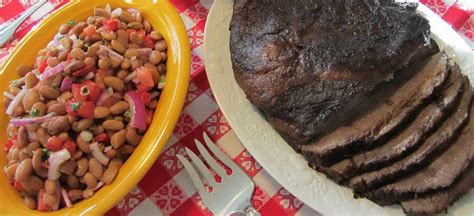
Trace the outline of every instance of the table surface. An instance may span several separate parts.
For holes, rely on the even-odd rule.
[[[228,155],[255,181],[256,187],[252,200],[253,205],[263,215],[319,215],[317,211],[308,207],[275,181],[255,160],[243,146],[233,132],[215,101],[206,76],[203,60],[203,50],[202,46],[206,19],[213,0],[170,0],[180,13],[188,31],[192,52],[191,80],[185,106],[178,123],[164,151],[147,174],[135,188],[115,207],[106,214],[109,215],[212,215],[197,193],[182,165],[177,159],[176,154],[186,155],[184,148],[187,147],[198,153],[194,143],[194,139],[202,140],[203,131]],[[474,18],[473,11],[460,1],[454,0],[419,0],[426,5],[446,21],[474,48]],[[0,24],[6,23],[17,17],[26,9],[38,0],[0,0]],[[0,64],[4,61],[12,49],[29,30],[40,21],[42,17],[37,17],[26,21],[21,27],[10,44],[0,50]],[[50,0],[56,9],[67,3],[67,0]]]

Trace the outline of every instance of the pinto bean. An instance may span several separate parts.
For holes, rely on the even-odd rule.
[[[120,20],[127,23],[135,22],[136,20],[136,18],[130,13],[126,11],[123,11],[120,15]]]
[[[121,54],[124,54],[126,49],[122,43],[118,40],[112,40],[111,42],[112,48],[116,51]]]
[[[107,185],[111,183],[115,178],[117,175],[118,171],[118,167],[116,166],[112,166],[108,168],[107,168],[102,177],[101,180],[103,182]]]
[[[56,116],[58,117],[53,117],[50,121],[47,127],[48,132],[53,135],[56,135],[62,132],[65,132],[69,130],[71,126],[69,120],[67,116]]]
[[[92,197],[93,193],[94,193],[93,189],[87,189],[83,191],[82,192],[83,199],[84,198],[86,199]]]
[[[166,42],[163,40],[159,40],[161,41],[157,41],[155,45],[155,49],[158,51],[162,52],[166,50],[167,48]]]
[[[26,159],[31,159],[32,157],[32,156],[28,154],[23,151],[19,151],[19,160],[22,161]]]
[[[42,166],[42,162],[41,158],[43,154],[43,150],[39,148],[35,150],[32,159],[32,167],[33,167],[35,171],[39,172],[43,167]]]
[[[50,194],[55,194],[56,192],[57,184],[58,184],[56,180],[51,180],[47,179],[45,182],[45,191]]]
[[[75,189],[79,188],[80,184],[78,178],[74,175],[68,175],[67,178],[66,182],[69,188],[74,189]]]
[[[77,169],[77,165],[75,161],[71,160],[69,160],[65,162],[60,166],[60,172],[64,173],[68,175],[72,175],[76,170]]]
[[[110,13],[106,10],[102,8],[96,7],[94,9],[94,15],[102,17],[108,18],[110,17]]]
[[[25,75],[25,84],[27,89],[30,89],[34,87],[38,84],[39,81],[37,77],[33,72],[30,72]]]
[[[33,70],[33,67],[26,65],[21,65],[17,67],[16,71],[19,77],[23,77],[29,72]]]
[[[35,152],[38,148],[39,150],[40,144],[36,142],[32,142],[26,146],[22,151],[25,153],[31,155],[29,156],[33,156],[34,154],[34,150]]]
[[[94,124],[94,120],[92,119],[83,119],[77,122],[73,123],[73,127],[72,127],[75,132],[80,132],[88,129]]]
[[[114,149],[117,149],[125,143],[126,137],[126,131],[127,130],[123,129],[113,135],[111,138],[111,144]]]
[[[28,208],[33,209],[31,210],[36,210],[37,208],[36,199],[33,199],[35,198],[29,196],[25,196],[24,198],[24,202]]]
[[[107,120],[103,122],[102,126],[107,130],[116,131],[120,130],[124,128],[124,126],[123,122],[115,120]]]
[[[21,148],[25,147],[28,143],[28,133],[26,127],[20,127],[18,133],[18,138],[17,143],[19,148]]]
[[[80,138],[80,136],[77,136],[76,141],[77,147],[83,152],[87,154],[91,153],[90,152],[90,148],[89,147],[90,143],[85,141]]]
[[[79,22],[78,24],[73,27],[71,31],[77,36],[79,36],[88,25],[86,22]]]
[[[60,91],[53,88],[47,85],[41,85],[39,89],[39,93],[42,97],[50,99],[55,99],[59,97],[61,93],[60,92]]]
[[[45,204],[49,206],[54,206],[58,201],[59,203],[59,201],[56,196],[57,195],[47,194],[49,193],[44,193],[42,198],[44,203]]]
[[[92,173],[88,172],[83,176],[85,177],[83,177],[85,184],[86,182],[87,187],[91,189],[95,188],[97,185],[97,179]]]
[[[122,92],[124,88],[124,84],[123,81],[116,77],[112,76],[108,76],[104,78],[104,81],[107,87],[111,87],[115,92]]]
[[[94,118],[99,119],[101,119],[106,117],[110,115],[110,111],[109,108],[105,107],[96,107],[94,111]]]
[[[119,152],[123,155],[127,155],[132,154],[135,149],[136,148],[130,145],[123,145],[119,148]]]
[[[23,99],[23,107],[26,111],[30,111],[32,106],[36,103],[40,101],[40,96],[38,90],[34,89],[29,89],[25,95]]]
[[[116,103],[110,108],[110,113],[113,115],[118,115],[123,113],[129,109],[129,104],[127,102],[123,101],[120,101]]]
[[[109,58],[101,58],[100,60],[99,58],[98,64],[99,68],[105,70],[109,69],[111,66],[111,62]]]
[[[97,161],[98,160],[94,158],[90,158],[88,163],[89,171],[92,175],[93,174],[96,179],[100,179],[100,177],[102,177],[104,171],[101,163]]]
[[[67,113],[66,107],[65,103],[58,103],[56,104],[55,104],[49,107],[48,108],[47,112],[50,113],[54,112],[55,113],[60,116],[66,115]]]
[[[75,189],[77,190],[72,190],[68,191],[68,194],[71,200],[74,202],[83,198],[82,194],[82,190],[79,190]]]
[[[85,157],[82,158],[77,161],[77,169],[75,175],[80,177],[84,175],[87,172],[88,168],[88,162],[87,158],[83,158]]]
[[[13,182],[15,178],[16,171],[19,165],[19,163],[13,163],[9,165],[8,165],[5,172],[8,180],[11,182]]]
[[[31,112],[36,112],[38,116],[44,116],[46,114],[47,108],[46,104],[45,104],[42,102],[38,102],[33,105],[31,110],[33,111]]]
[[[115,158],[111,160],[108,166],[108,167],[117,166],[115,167],[120,168],[123,164],[123,160],[119,158]]]
[[[44,128],[40,127],[39,129],[38,127],[37,135],[39,142],[43,145],[44,145],[48,142],[47,141],[50,137],[50,136]]]
[[[160,58],[162,57],[160,52],[156,50],[153,50],[150,54],[149,58],[148,59],[151,64],[156,65],[160,63],[162,59]]]
[[[37,192],[42,188],[44,187],[44,182],[38,177],[34,175],[30,175],[26,180],[21,182],[22,187],[27,190],[30,191]]]
[[[15,175],[15,180],[21,182],[27,179],[32,173],[33,171],[32,162],[33,161],[29,158],[20,162],[20,163],[16,170]]]
[[[64,35],[68,33],[70,31],[71,27],[69,24],[64,24],[60,26],[59,31],[60,34]]]
[[[129,59],[135,56],[136,57],[140,56],[140,53],[138,49],[127,49],[125,52],[124,57]]]

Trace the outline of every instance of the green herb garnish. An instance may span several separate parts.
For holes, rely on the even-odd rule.
[[[72,20],[70,20],[70,22],[69,20],[67,24],[71,26],[74,26],[78,23],[76,21]]]
[[[45,149],[41,149],[43,150],[43,154],[41,156],[41,160],[44,161],[45,161],[49,158],[50,152],[48,149],[44,148]]]
[[[125,117],[130,118],[131,118],[132,115],[130,111],[126,111],[124,114]]]
[[[72,110],[76,112],[80,109],[81,103],[79,102],[75,102],[70,105]]]
[[[30,114],[31,114],[32,117],[38,117],[39,115],[39,111],[36,109],[32,109]]]

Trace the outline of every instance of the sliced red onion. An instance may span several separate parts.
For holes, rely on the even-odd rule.
[[[70,90],[73,80],[69,77],[65,77],[63,80],[60,88],[61,92],[65,92]]]
[[[121,8],[117,8],[115,9],[110,13],[111,17],[118,16],[120,16],[123,11]]]
[[[39,117],[25,118],[19,118],[11,119],[10,122],[12,125],[17,126],[26,126],[32,124],[37,124],[45,122],[56,116],[56,113],[52,112],[44,116]]]
[[[23,99],[27,91],[26,89],[22,89],[14,98],[10,103],[8,107],[7,106],[6,114],[8,115],[12,115],[13,113],[14,108],[19,105],[19,104]]]
[[[104,184],[102,181],[99,181],[96,186],[96,187],[92,190],[95,191],[101,188]]]
[[[109,162],[109,158],[105,156],[101,150],[99,149],[98,142],[95,142],[89,145],[91,151],[93,155],[101,164],[105,165]]]
[[[151,98],[152,99],[153,99],[159,96],[160,94],[160,92],[155,91],[153,92],[152,92],[150,96]]]
[[[137,77],[137,72],[135,71],[133,72],[127,76],[124,80],[124,82],[129,82]]]
[[[131,110],[131,123],[132,127],[143,130],[147,129],[146,128],[146,112],[145,105],[143,101],[136,91],[128,91],[125,95],[125,100],[130,104]]]
[[[6,91],[2,94],[5,96],[5,97],[10,99],[11,100],[12,100],[16,97],[14,95]]]
[[[108,13],[111,13],[111,6],[108,4],[106,4],[105,9]]]
[[[65,62],[61,62],[61,63],[52,68],[47,69],[44,73],[40,74],[39,77],[40,80],[44,80],[59,73],[63,71],[65,67]]]
[[[73,205],[71,200],[67,192],[64,188],[61,188],[61,192],[62,196],[67,208],[71,208]]]
[[[139,13],[140,11],[136,9],[132,8],[128,8],[127,11],[133,14]]]
[[[141,48],[140,47],[139,52],[142,57],[148,57],[152,51],[152,49],[148,48]]]
[[[94,78],[95,75],[94,72],[89,72],[91,73],[87,74],[88,75],[84,77],[84,80],[92,80],[90,79]]]
[[[140,79],[139,81],[138,77],[137,77],[133,79],[132,82],[138,85],[140,83]]]
[[[115,57],[119,59],[121,62],[124,58],[124,57],[118,53],[107,47],[103,45],[100,45],[100,49],[105,50],[106,50],[111,57]]]
[[[62,150],[54,152],[51,153],[49,158],[48,161],[49,165],[48,174],[48,179],[53,181],[58,179],[61,175],[60,170],[60,165],[71,158],[71,155],[67,149],[62,149]]]

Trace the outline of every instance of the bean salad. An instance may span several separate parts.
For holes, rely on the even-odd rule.
[[[75,203],[90,197],[103,186],[112,183],[122,165],[137,147],[150,124],[162,90],[165,85],[167,46],[162,34],[154,29],[139,10],[116,8],[112,10],[109,5],[103,8],[95,8],[93,16],[88,17],[86,21],[70,21],[62,25],[52,41],[43,49],[39,51],[33,66],[27,65],[20,66],[17,71],[20,78],[9,83],[9,91],[3,93],[5,105],[5,111],[10,117],[8,129],[8,141],[5,147],[7,154],[7,164],[3,169],[14,190],[18,190],[29,208],[41,211],[54,211],[64,207],[70,207]]]

